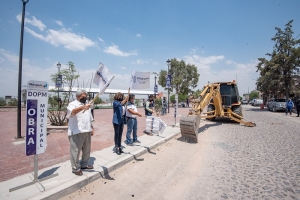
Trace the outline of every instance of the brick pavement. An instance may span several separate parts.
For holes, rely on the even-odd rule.
[[[14,108],[12,111],[0,112],[0,125],[1,129],[0,134],[1,139],[0,142],[0,150],[2,153],[0,156],[0,182],[7,180],[26,173],[33,172],[33,156],[25,156],[25,149],[24,140],[15,140],[17,133],[17,113]],[[66,132],[61,132],[57,133],[52,133],[47,136],[47,148],[45,153],[39,155],[38,160],[39,169],[51,166],[69,159],[69,142]],[[100,109],[94,111],[95,117],[94,127],[95,129],[95,134],[92,138],[92,152],[101,150],[114,144],[113,136],[114,137],[112,122],[112,109]],[[168,125],[174,124],[174,109],[170,107],[170,113],[164,116],[160,116],[164,122]],[[143,135],[143,131],[145,128],[145,117],[140,117],[138,120],[138,136]],[[22,110],[22,136],[25,136],[25,112]],[[189,113],[187,108],[178,108],[178,116]],[[125,139],[126,129],[123,132],[123,142]],[[139,112],[144,113],[143,108],[138,108]],[[179,117],[177,117],[177,124],[179,121]]]

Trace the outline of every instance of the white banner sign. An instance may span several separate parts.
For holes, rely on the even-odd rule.
[[[39,81],[29,81],[27,85],[27,93],[26,116],[26,137],[25,150],[27,156],[31,155],[44,153],[46,149],[47,145],[46,141],[47,131],[47,118],[48,96],[48,86],[47,82]]]
[[[141,72],[133,71],[131,76],[131,80],[129,88],[130,87],[132,89],[149,89],[150,87],[150,72]]]
[[[114,75],[108,70],[106,66],[105,66],[101,63],[100,62],[100,66],[98,70],[96,72],[93,81],[96,85],[98,85],[100,90],[99,95],[102,95],[110,84],[114,77]]]

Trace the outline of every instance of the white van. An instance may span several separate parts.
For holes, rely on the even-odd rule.
[[[259,105],[263,104],[263,100],[261,99],[254,99],[253,105],[256,106],[261,106]]]

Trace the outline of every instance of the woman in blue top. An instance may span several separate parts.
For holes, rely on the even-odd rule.
[[[124,96],[122,93],[118,92],[114,97],[113,108],[113,117],[112,121],[114,128],[114,134],[115,148],[115,152],[119,155],[123,152],[121,148],[121,142],[123,129],[124,125],[125,117],[125,110],[124,106],[128,99],[128,96],[124,98]]]

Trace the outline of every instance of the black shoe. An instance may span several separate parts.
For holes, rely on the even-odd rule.
[[[133,143],[142,143],[138,140],[134,140],[136,141],[133,141]]]
[[[119,148],[116,149],[116,154],[121,155]]]
[[[127,146],[133,146],[133,143],[126,143]]]
[[[122,148],[119,148],[119,152],[121,153],[125,153],[122,151]]]

